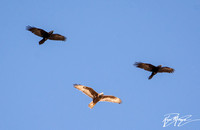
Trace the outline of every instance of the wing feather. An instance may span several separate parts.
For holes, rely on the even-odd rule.
[[[51,34],[49,38],[47,39],[54,40],[60,40],[65,41],[66,39],[67,38],[59,34]]]
[[[74,84],[74,87],[81,91],[88,96],[92,98],[99,96],[98,95],[98,93],[92,89],[92,88],[81,85],[77,84]]]
[[[99,100],[101,101],[105,101],[109,102],[118,103],[120,104],[122,102],[121,99],[114,96],[109,95],[105,95]]]
[[[163,72],[173,73],[174,71],[174,69],[169,67],[163,67],[161,68],[160,68],[158,72],[162,73]]]
[[[37,28],[29,26],[27,26],[26,29],[30,31],[36,35],[42,37],[45,35],[48,35],[48,33],[42,29]]]
[[[139,62],[136,62],[134,65],[139,68],[141,68],[148,71],[152,71],[153,69],[154,67],[155,69],[155,66],[151,64]]]

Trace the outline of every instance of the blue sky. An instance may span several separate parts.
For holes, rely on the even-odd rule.
[[[162,121],[166,113],[178,113],[182,116],[191,114],[193,119],[200,119],[200,107],[199,103],[200,81],[199,75],[200,69],[199,51],[200,45],[200,0],[169,0],[165,1],[159,0],[83,0],[44,0],[40,1],[22,0],[2,0],[0,6],[1,18],[0,77],[0,130],[66,130],[108,130],[112,129],[119,130],[145,130],[149,129],[156,130],[177,130],[200,129],[200,122],[192,122],[180,127],[169,126],[164,128]],[[119,104],[100,102],[92,110],[87,107],[91,99],[74,88],[72,84],[82,84],[91,87],[98,92],[104,92],[104,94],[113,95],[121,98],[123,103]],[[66,42],[49,40],[39,47],[38,43],[41,38],[25,30],[26,25],[33,26],[64,35],[68,38]],[[150,73],[132,66],[137,61],[149,63],[156,65],[170,66],[175,69],[175,73],[171,74],[158,74],[151,80],[147,80]]]

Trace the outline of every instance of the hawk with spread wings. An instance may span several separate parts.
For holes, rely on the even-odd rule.
[[[120,104],[122,102],[121,99],[118,98],[114,96],[108,95],[104,95],[102,91],[102,93],[98,93],[92,89],[92,88],[77,84],[74,84],[74,87],[81,91],[88,96],[94,100],[88,104],[90,105],[88,105],[91,110],[94,106],[95,106],[97,102],[101,101],[105,101],[109,102],[118,103]]]
[[[26,29],[29,31],[30,31],[36,35],[42,37],[43,38],[40,42],[39,40],[39,45],[43,44],[47,39],[54,40],[58,40],[65,41],[66,39],[67,38],[59,34],[53,34],[53,31],[47,32],[42,29],[29,26],[28,25]]]
[[[155,66],[151,64],[146,63],[136,62],[134,65],[139,68],[141,68],[148,71],[152,72],[148,79],[151,79],[155,74],[164,72],[169,73],[173,73],[174,71],[174,69],[172,68],[166,67],[162,67],[162,65],[156,66]]]

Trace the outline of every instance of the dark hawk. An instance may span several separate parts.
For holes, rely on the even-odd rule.
[[[155,66],[151,64],[146,63],[136,62],[134,65],[139,68],[141,68],[148,71],[152,72],[148,79],[151,79],[155,74],[160,73],[166,72],[167,73],[173,73],[174,71],[174,69],[172,68],[166,67],[162,67],[162,65],[156,66]]]
[[[67,38],[59,34],[53,34],[53,31],[47,32],[42,29],[29,26],[28,26],[25,28],[29,31],[30,31],[36,35],[42,37],[43,38],[40,42],[39,40],[39,45],[43,44],[47,39],[54,40],[58,40],[65,41],[66,39]]]

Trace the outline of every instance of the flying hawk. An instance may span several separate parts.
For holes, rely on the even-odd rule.
[[[85,94],[93,99],[93,101],[88,104],[90,105],[88,105],[91,110],[94,106],[95,106],[97,102],[101,101],[105,101],[109,102],[118,103],[120,104],[121,103],[121,99],[117,98],[118,97],[108,95],[104,95],[102,91],[102,93],[98,93],[92,89],[92,88],[77,84],[74,84],[74,87],[81,91]]]
[[[43,38],[40,42],[39,40],[39,45],[43,44],[47,39],[54,40],[58,40],[65,41],[66,39],[67,38],[59,34],[53,34],[53,31],[47,32],[42,29],[37,28],[29,26],[28,26],[25,28],[29,31],[30,31],[36,35],[42,37]]]
[[[174,69],[172,68],[166,67],[162,67],[162,65],[157,66],[157,67],[151,64],[146,63],[136,62],[134,65],[139,68],[141,68],[148,71],[152,72],[148,79],[151,79],[155,74],[165,72],[169,73],[173,73],[174,71]]]

